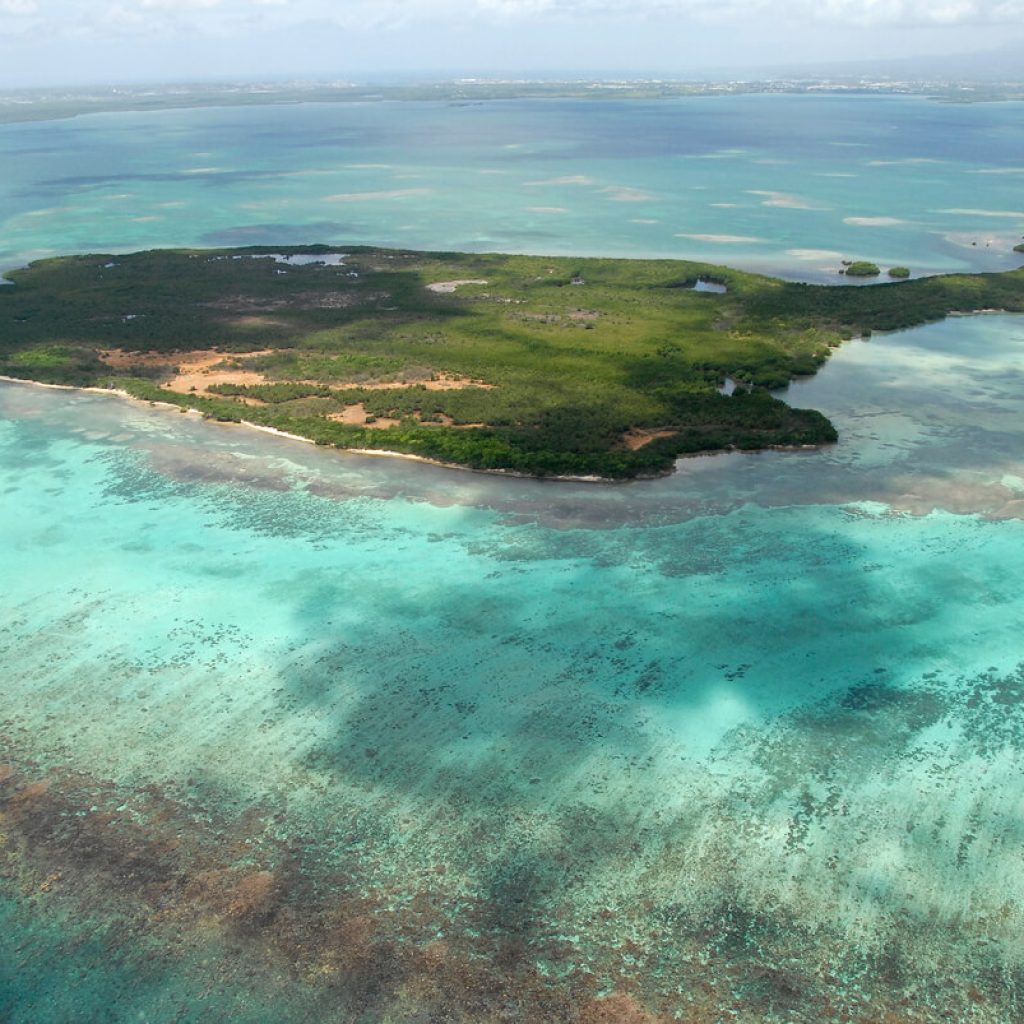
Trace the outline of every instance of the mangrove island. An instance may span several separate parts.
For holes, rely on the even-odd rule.
[[[305,246],[208,250],[159,250],[126,255],[80,255],[41,260],[6,275],[11,284],[0,289],[0,374],[26,381],[119,389],[139,399],[171,403],[222,421],[245,421],[341,448],[405,453],[464,467],[545,476],[628,478],[666,473],[683,453],[818,445],[836,440],[835,427],[819,411],[794,409],[771,393],[797,376],[813,374],[843,340],[983,309],[1024,310],[1024,271],[930,277],[853,287],[798,284],[709,264],[675,261],[418,252],[367,247]]]

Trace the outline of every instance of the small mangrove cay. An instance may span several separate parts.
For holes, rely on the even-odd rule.
[[[0,288],[0,375],[45,383],[119,389],[139,399],[172,403],[218,420],[249,422],[341,448],[403,453],[470,468],[545,476],[627,478],[663,474],[685,453],[823,444],[836,440],[834,425],[818,411],[792,408],[772,393],[796,376],[813,374],[844,339],[986,309],[1024,311],[1024,272],[939,276],[857,286],[803,285],[707,264],[678,261],[413,252],[366,247],[306,246],[209,250],[162,250],[123,255],[91,254],[42,260],[7,274],[10,285]]]

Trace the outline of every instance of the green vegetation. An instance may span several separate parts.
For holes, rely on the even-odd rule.
[[[1015,245],[1013,249],[1014,252],[1020,253],[1024,254],[1024,243],[1020,243]]]
[[[896,266],[888,269],[888,276],[893,279],[905,279],[909,278],[910,274],[909,268],[901,266]]]
[[[865,261],[854,261],[846,266],[845,270],[846,276],[861,277],[873,277],[880,275],[880,269],[876,264]]]
[[[484,254],[422,253],[352,247],[341,265],[285,263],[273,255],[322,255],[335,250],[316,246],[76,256],[40,261],[8,275],[15,286],[0,288],[0,374],[63,384],[119,387],[140,398],[170,402],[221,420],[249,420],[336,446],[396,450],[472,467],[536,474],[630,477],[666,472],[683,452],[821,444],[836,439],[834,427],[817,411],[793,409],[768,392],[798,375],[814,373],[844,337],[904,327],[983,307],[1024,311],[1024,271],[926,278],[860,287],[798,285],[710,265],[662,260],[571,259]],[[725,293],[693,291],[697,280],[718,282]],[[718,392],[727,377],[739,385],[730,397]],[[478,281],[438,292],[429,284]]]

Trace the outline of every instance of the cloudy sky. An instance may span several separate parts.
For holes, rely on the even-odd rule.
[[[436,76],[515,73],[630,73],[690,77],[707,68],[731,68],[978,51],[1024,41],[1024,0],[642,0],[0,0],[0,87],[238,78],[317,77],[363,80],[372,75],[429,74]]]

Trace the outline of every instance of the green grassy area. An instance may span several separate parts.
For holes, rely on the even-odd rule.
[[[769,393],[796,375],[814,373],[841,339],[875,330],[900,328],[983,307],[1024,311],[1024,271],[925,278],[855,288],[794,284],[716,266],[669,260],[575,259],[485,254],[425,253],[351,247],[341,265],[281,263],[271,254],[316,255],[339,250],[313,246],[75,256],[40,261],[8,275],[14,286],[0,288],[0,374],[46,382],[121,387],[139,397],[173,402],[225,421],[244,419],[306,436],[322,444],[403,451],[472,467],[531,473],[628,477],[665,472],[683,452],[826,443],[835,439],[834,427],[817,411],[793,409]],[[180,394],[166,389],[179,367],[214,349],[220,376]],[[484,281],[439,294],[426,285],[455,280]],[[698,279],[725,285],[725,293],[693,290]],[[730,397],[718,392],[727,376],[741,385]],[[458,379],[468,386],[438,389],[442,378]]]

